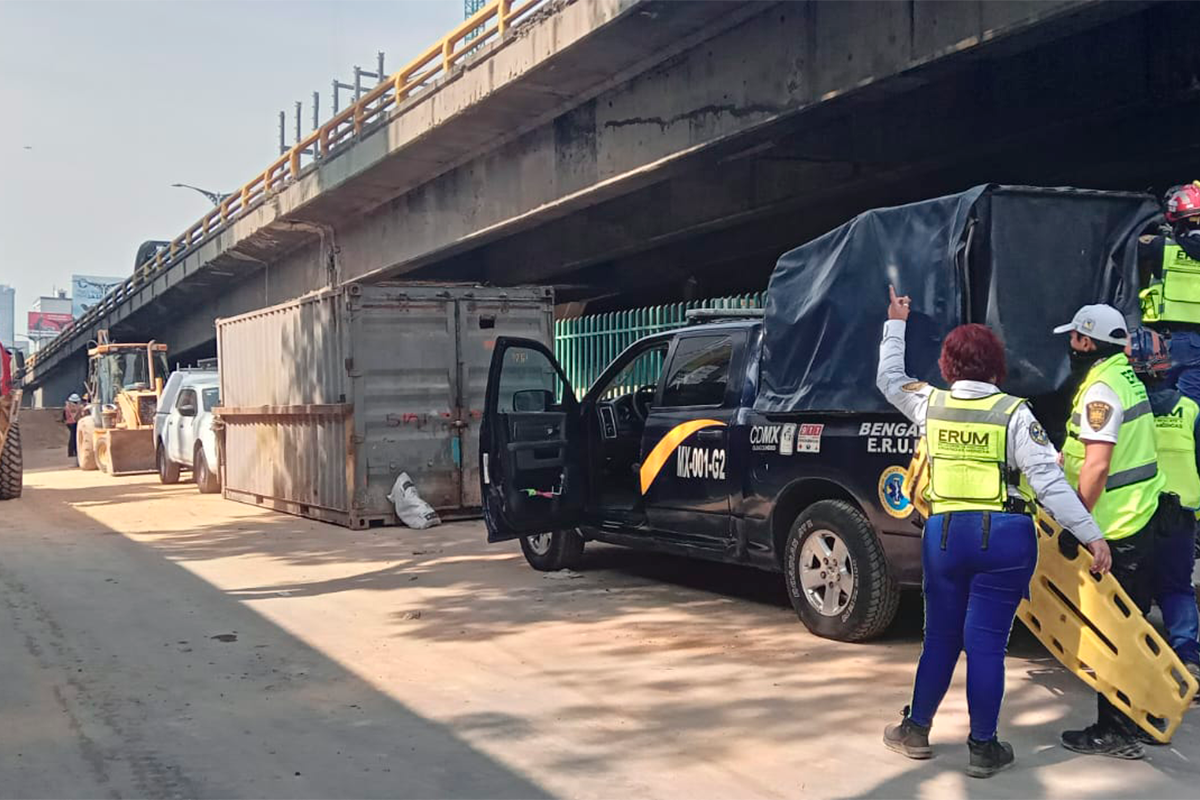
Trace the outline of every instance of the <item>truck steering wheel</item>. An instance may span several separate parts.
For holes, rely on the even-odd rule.
[[[632,400],[631,405],[635,415],[637,416],[640,422],[644,424],[648,416],[653,398],[656,391],[656,385],[648,385],[638,388],[632,395]]]

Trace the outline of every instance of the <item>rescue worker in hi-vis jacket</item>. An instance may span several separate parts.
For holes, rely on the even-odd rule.
[[[1168,189],[1163,200],[1163,211],[1166,223],[1160,233],[1140,237],[1138,248],[1139,272],[1146,287],[1140,294],[1143,323],[1168,336],[1168,345],[1173,364],[1168,379],[1185,395],[1200,403],[1200,180]]]
[[[1073,371],[1084,374],[1074,397],[1063,450],[1065,472],[1110,543],[1113,574],[1143,614],[1149,610],[1153,595],[1153,556],[1156,525],[1171,503],[1159,501],[1167,482],[1159,468],[1154,418],[1146,389],[1133,370],[1125,351],[1129,338],[1125,317],[1113,306],[1099,304],[1082,306],[1071,321],[1054,329],[1055,334],[1069,333]],[[1143,758],[1144,752],[1133,723],[1102,694],[1098,694],[1098,721],[1085,729],[1063,732],[1061,739],[1063,746],[1075,752],[1127,759]]]
[[[1154,417],[1159,468],[1166,480],[1165,492],[1178,496],[1183,512],[1169,525],[1160,531],[1155,543],[1154,600],[1161,610],[1169,644],[1193,677],[1200,681],[1200,618],[1192,576],[1195,564],[1196,514],[1200,506],[1200,452],[1196,447],[1200,434],[1200,405],[1179,391],[1169,379],[1171,362],[1166,343],[1154,330],[1143,328],[1132,331],[1127,352],[1134,371],[1146,385]],[[1139,738],[1144,744],[1162,744],[1138,729]]]
[[[1038,548],[1033,522],[1034,498],[1093,552],[1095,572],[1107,570],[1110,553],[1099,528],[1065,478],[1055,449],[1024,399],[1007,395],[998,388],[1006,374],[1004,348],[997,336],[983,324],[962,325],[950,332],[943,344],[939,365],[950,390],[936,389],[905,375],[905,333],[911,300],[892,289],[880,352],[877,385],[886,398],[918,426],[929,454],[931,515],[925,525],[922,544],[925,609],[925,634],[910,707],[904,708],[902,721],[885,729],[884,744],[911,758],[931,758],[929,733],[936,712],[948,688],[961,651],[967,653],[967,690],[970,719],[968,775],[985,778],[1014,763],[1013,747],[997,738],[998,719],[1004,690],[1006,648],[1017,607],[1026,593],[1036,565]]]

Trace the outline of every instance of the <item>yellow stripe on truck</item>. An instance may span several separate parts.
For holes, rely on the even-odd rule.
[[[709,427],[724,427],[726,423],[711,419],[698,419],[688,421],[680,424],[671,429],[653,448],[643,463],[640,470],[641,494],[646,494],[660,471],[677,447],[698,430]]]

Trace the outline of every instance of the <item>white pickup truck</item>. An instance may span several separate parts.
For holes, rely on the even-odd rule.
[[[155,418],[154,430],[156,450],[156,464],[160,480],[164,484],[178,483],[181,469],[191,470],[194,482],[202,493],[214,493],[220,490],[220,484],[217,445],[212,409],[219,405],[219,378],[215,369],[180,369],[171,374],[164,388]]]

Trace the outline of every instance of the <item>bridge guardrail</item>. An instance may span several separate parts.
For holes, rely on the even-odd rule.
[[[367,129],[385,121],[387,112],[431,85],[433,81],[448,74],[456,64],[479,46],[503,35],[526,18],[530,11],[550,0],[490,0],[489,2],[413,60],[304,138],[188,228],[154,256],[135,268],[133,275],[112,289],[29,360],[30,369],[59,350],[76,334],[115,309],[117,305],[192,252],[196,247],[246,214],[270,194],[297,180],[304,171],[356,140]],[[304,165],[301,160],[307,154],[310,160]]]

